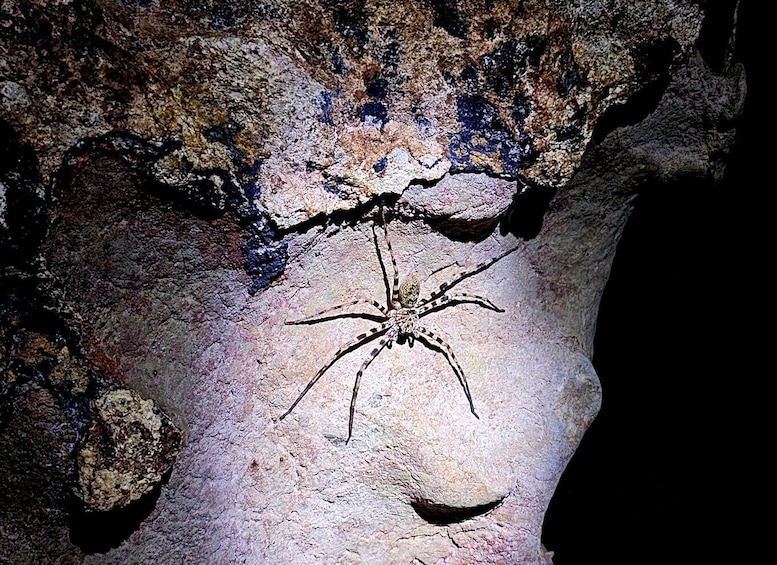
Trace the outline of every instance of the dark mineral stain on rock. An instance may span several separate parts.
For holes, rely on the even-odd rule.
[[[472,96],[462,96],[457,99],[457,104],[458,118],[468,131],[492,132],[502,129],[498,118],[496,109],[483,97],[478,95]]]
[[[463,39],[466,37],[466,27],[462,20],[457,6],[455,2],[450,2],[447,0],[429,0],[434,14],[433,24],[445,30],[452,36]]]
[[[282,273],[288,258],[285,242],[276,238],[274,229],[266,213],[255,209],[255,200],[262,190],[256,179],[256,173],[262,162],[245,163],[233,140],[241,128],[230,121],[207,129],[204,134],[209,140],[222,143],[233,149],[240,178],[236,180],[226,169],[190,169],[194,179],[180,185],[170,185],[155,180],[150,170],[155,162],[177,148],[177,144],[155,144],[128,132],[118,132],[86,140],[68,154],[67,162],[75,164],[60,171],[60,185],[66,186],[75,175],[78,163],[110,158],[115,159],[126,158],[136,166],[126,174],[134,179],[140,192],[146,193],[204,220],[230,219],[248,233],[241,247],[245,258],[245,269],[252,279],[249,290],[252,294],[266,287]],[[221,180],[217,184],[212,181],[215,176]],[[117,170],[123,170],[123,166],[117,166]]]
[[[214,125],[208,128],[203,131],[203,136],[208,140],[215,143],[220,143],[228,148],[230,152],[230,157],[233,163],[240,165],[244,161],[243,156],[237,146],[236,137],[243,128],[232,120],[228,120],[222,123]]]
[[[346,200],[350,197],[347,192],[340,188],[345,185],[347,181],[343,177],[333,176],[326,179],[323,185],[324,190],[328,193],[333,195],[342,200]]]
[[[531,101],[527,98],[517,93],[513,98],[513,108],[511,116],[516,125],[523,125],[531,112],[532,108]]]
[[[392,76],[396,74],[399,63],[402,50],[401,44],[397,41],[390,41],[382,54],[381,59],[383,66],[383,73]]]
[[[210,27],[214,29],[221,29],[233,27],[237,23],[235,6],[231,5],[228,3],[224,3],[211,8],[210,13]]]
[[[514,175],[534,159],[534,151],[531,140],[527,135],[521,135],[517,140],[499,116],[496,108],[480,95],[460,96],[457,100],[458,119],[464,126],[464,130],[453,136],[450,143],[450,154],[453,165],[452,169],[456,171],[469,171],[484,170]],[[479,167],[472,160],[478,155],[498,156],[502,164],[502,171],[494,171],[489,167]]]
[[[467,65],[462,70],[459,76],[458,80],[451,81],[452,86],[458,84],[463,90],[469,93],[477,93],[481,91],[480,80],[480,75],[477,69],[472,65]]]
[[[501,43],[495,50],[481,58],[481,66],[486,80],[486,84],[489,89],[500,96],[504,96],[515,87],[518,76],[526,70],[526,58],[521,56],[518,41],[514,38]]]
[[[532,67],[539,67],[541,60],[547,49],[548,40],[546,38],[536,35],[530,35],[520,41],[520,51],[525,59],[526,65]]]
[[[383,100],[386,98],[388,87],[388,81],[384,78],[378,76],[368,83],[366,85],[366,92],[369,97],[376,100]]]
[[[330,178],[325,181],[323,185],[324,190],[328,193],[334,195],[338,197],[342,197],[342,193],[339,188],[338,180],[334,178]]]
[[[373,169],[376,173],[380,173],[381,172],[386,168],[387,164],[387,159],[384,155],[384,157],[382,157],[377,161],[373,164]]]
[[[564,97],[568,96],[571,91],[577,84],[579,80],[579,72],[577,66],[573,64],[570,68],[565,69],[557,79],[557,90],[560,96]]]
[[[319,111],[316,117],[319,122],[329,125],[334,125],[332,117],[333,106],[331,93],[327,91],[321,91],[314,101],[315,104]]]
[[[276,239],[274,230],[269,226],[267,218],[261,217],[247,227],[252,236],[241,246],[246,258],[245,269],[251,278],[251,285],[248,290],[252,294],[268,286],[284,272],[288,259],[287,241]]]
[[[582,139],[582,128],[576,124],[572,124],[568,126],[560,126],[553,129],[556,133],[556,141],[562,141],[576,140],[578,141]]]
[[[374,101],[367,102],[359,108],[358,114],[361,121],[367,124],[372,125],[382,130],[384,125],[388,120],[388,112],[386,108],[381,102]]]
[[[334,8],[332,13],[335,23],[335,30],[346,42],[351,52],[356,56],[361,56],[368,39],[369,34],[367,13],[363,2],[356,0],[348,0],[343,2],[333,2]]]

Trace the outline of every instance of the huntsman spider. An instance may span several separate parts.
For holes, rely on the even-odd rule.
[[[426,299],[418,303],[420,282],[414,273],[409,274],[400,285],[398,268],[389,237],[384,212],[381,207],[381,216],[386,246],[388,250],[393,270],[393,285],[388,289],[388,275],[384,276],[387,296],[391,293],[387,308],[373,299],[361,298],[329,308],[304,318],[286,322],[287,325],[314,324],[342,317],[357,317],[379,321],[380,324],[359,335],[354,339],[344,344],[308,383],[286,412],[279,416],[280,421],[286,418],[332,365],[345,354],[380,336],[379,340],[357,372],[350,405],[347,445],[352,435],[356,401],[363,373],[385,347],[391,348],[394,342],[412,347],[416,339],[432,350],[436,350],[444,355],[455,373],[464,391],[472,414],[478,418],[464,371],[456,358],[450,345],[440,337],[422,325],[419,320],[433,311],[457,304],[470,303],[495,312],[505,312],[489,300],[477,295],[465,293],[447,294],[450,289],[464,280],[485,270],[501,259],[519,248],[514,247],[492,259],[458,275],[453,281],[443,284]],[[349,312],[325,317],[321,317],[359,304],[370,306],[379,311],[380,315],[363,312]],[[376,238],[376,251],[382,267],[384,264]]]

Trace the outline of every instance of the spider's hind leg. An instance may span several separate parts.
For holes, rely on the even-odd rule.
[[[349,442],[352,435],[353,424],[355,412],[356,399],[358,394],[361,378],[363,373],[366,369],[382,350],[383,348],[388,346],[390,348],[393,340],[389,338],[385,337],[381,339],[361,366],[357,374],[354,386],[350,405],[349,418],[348,434],[345,444]]]
[[[479,419],[479,417],[475,410],[468,383],[463,370],[456,358],[451,347],[440,337],[423,327],[415,327],[419,338],[429,346],[434,349],[440,350],[445,356],[459,379],[469,403],[470,409],[473,415]]]

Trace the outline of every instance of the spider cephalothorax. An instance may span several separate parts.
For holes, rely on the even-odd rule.
[[[467,278],[483,271],[516,249],[515,247],[501,254],[491,261],[478,265],[475,269],[462,273],[451,282],[443,285],[427,299],[417,304],[420,292],[420,281],[414,273],[409,274],[400,285],[398,269],[389,238],[382,208],[381,213],[386,245],[392,264],[394,277],[387,308],[372,299],[358,299],[326,309],[306,318],[286,322],[286,324],[313,324],[330,320],[339,316],[322,317],[323,315],[359,304],[366,304],[380,311],[379,324],[342,346],[308,383],[286,412],[280,416],[281,420],[288,416],[307,393],[336,361],[345,354],[374,339],[380,338],[377,344],[363,363],[357,373],[351,401],[347,442],[351,439],[356,400],[363,372],[385,347],[391,348],[393,343],[413,345],[416,338],[430,348],[443,353],[453,369],[463,388],[473,415],[478,418],[465,375],[450,346],[440,337],[421,325],[420,318],[431,312],[454,304],[471,303],[496,312],[504,312],[486,298],[471,294],[463,293],[448,295],[447,291]],[[356,312],[347,315],[375,319],[376,315]]]

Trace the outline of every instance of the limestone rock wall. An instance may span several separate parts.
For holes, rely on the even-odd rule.
[[[745,92],[742,69],[730,61],[713,71],[695,48],[705,14],[699,2],[469,2],[139,2],[11,0],[0,8],[0,125],[4,134],[0,178],[1,309],[0,441],[9,455],[1,471],[0,557],[11,562],[133,563],[230,562],[551,563],[540,538],[543,516],[564,467],[599,408],[601,391],[590,361],[598,303],[631,201],[645,180],[719,175]],[[423,300],[444,289],[455,300],[419,318],[420,338],[381,349],[380,338],[394,280],[389,241],[401,280],[415,273]],[[322,323],[286,324],[340,304],[357,301]],[[288,415],[304,386],[342,350],[337,359]],[[349,440],[349,415],[354,396],[353,433]]]

